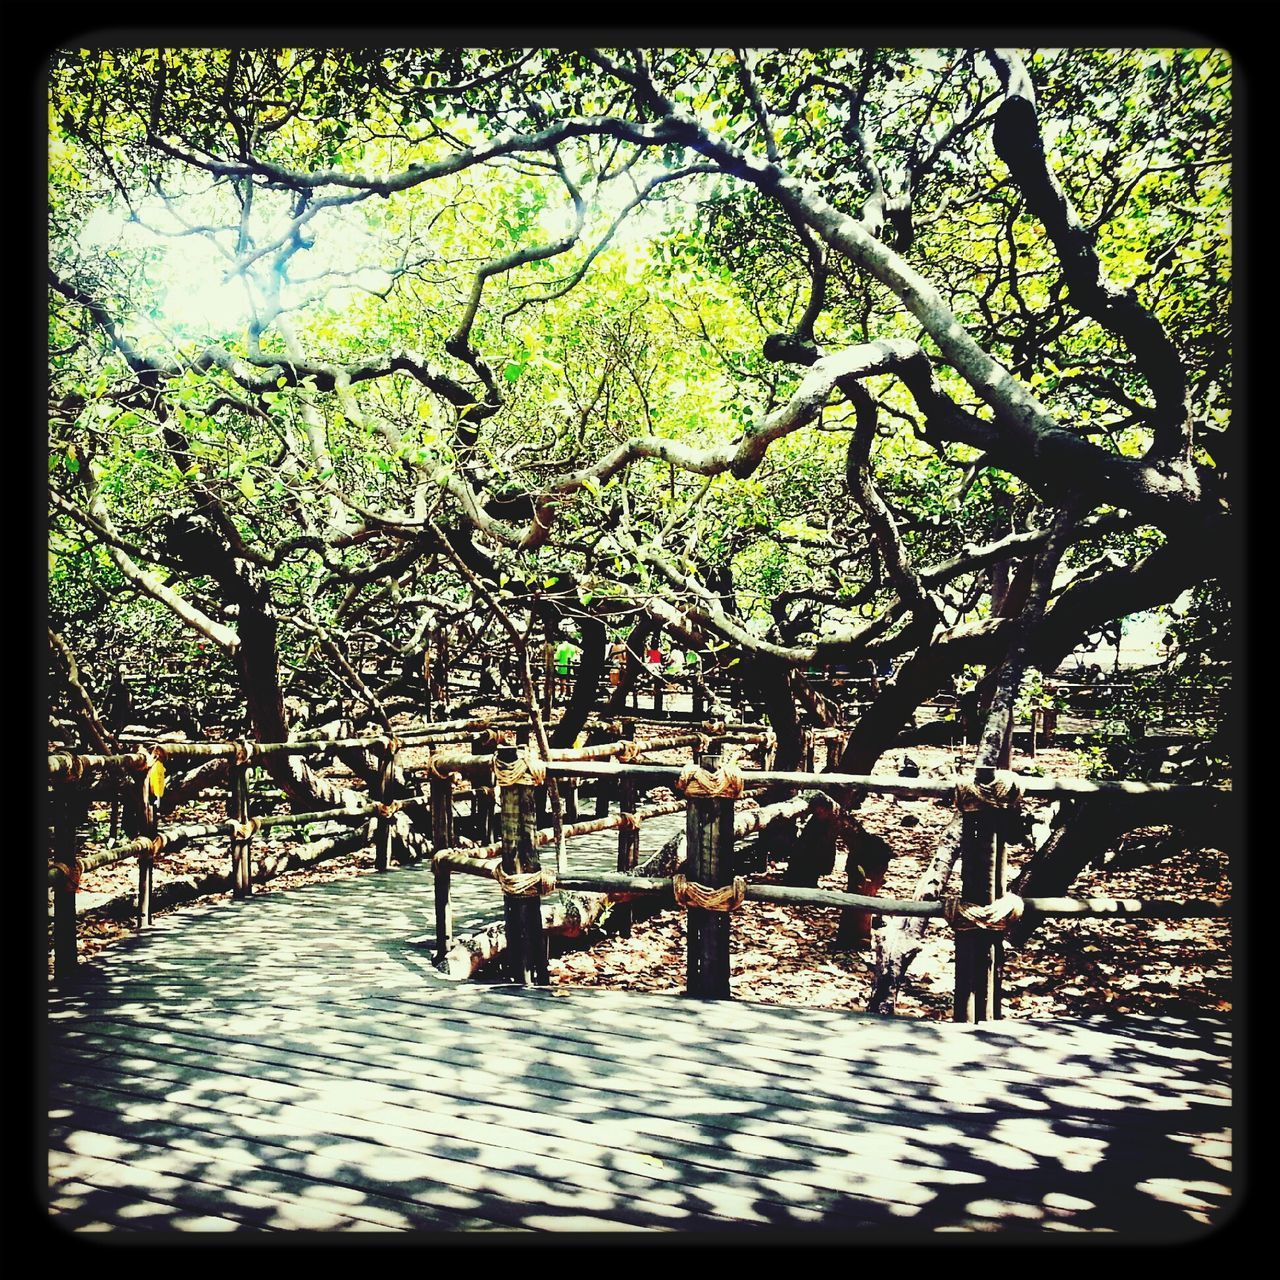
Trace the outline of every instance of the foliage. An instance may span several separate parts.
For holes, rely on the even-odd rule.
[[[307,682],[376,710],[430,646],[504,636],[468,573],[522,626],[596,623],[621,636],[641,614],[705,647],[795,670],[869,658],[927,667],[935,689],[967,664],[997,669],[1024,623],[1027,661],[1048,671],[1085,635],[1213,579],[1235,599],[1231,511],[1237,466],[1230,442],[1230,65],[1215,50],[876,50],[140,49],[69,49],[53,59],[49,83],[51,624],[81,653],[213,645],[245,690],[261,732],[289,686]],[[1014,579],[1046,578],[1047,601],[992,615],[993,568]],[[1214,654],[1225,642],[1203,608],[1176,625],[1182,654]],[[357,699],[343,662],[370,645],[378,661],[377,688]]]

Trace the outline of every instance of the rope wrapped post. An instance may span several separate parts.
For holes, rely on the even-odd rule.
[[[635,774],[623,774],[618,787],[620,818],[618,838],[617,872],[629,873],[637,866],[639,859],[639,825],[635,815],[637,810],[638,788]],[[619,935],[630,938],[633,915],[630,902],[616,904],[613,915]],[[620,740],[625,743],[633,743],[635,739],[635,721],[631,718],[624,718],[621,725]]]
[[[975,770],[973,788],[958,788],[957,802],[962,809],[961,860],[961,896],[964,901],[981,907],[990,906],[1004,890],[1004,842],[1001,834],[1003,810],[1017,804],[1016,789],[1001,785],[992,766],[978,766]],[[953,1018],[955,1022],[978,1022],[1000,1017],[999,976],[1003,950],[999,934],[988,929],[967,929],[955,933],[955,988]]]
[[[521,748],[504,744],[497,747],[495,772],[501,789],[502,838],[501,871],[508,878],[541,873],[542,869],[537,853],[537,789],[529,772],[517,768],[523,761]],[[542,926],[540,898],[537,894],[504,891],[504,918],[507,943],[508,974],[513,981],[527,985],[549,985],[548,945]],[[502,776],[508,771],[521,773],[520,778],[507,782]]]
[[[251,749],[246,745],[243,750],[238,750],[231,768],[231,778],[227,809],[228,817],[236,823],[238,828],[230,843],[230,851],[233,899],[242,899],[250,896],[252,879],[251,838],[248,827],[250,819],[249,805],[251,757]]]
[[[688,880],[700,888],[715,890],[731,884],[733,871],[734,801],[731,797],[694,793],[688,795],[686,823]],[[690,906],[687,915],[687,990],[689,995],[705,999],[727,999],[731,996],[729,978],[730,942],[730,920],[727,911]],[[701,769],[710,773],[718,769],[720,757],[709,753],[701,757]]]
[[[151,764],[142,780],[142,800],[143,836],[152,840],[152,850],[138,856],[138,870],[137,929],[141,930],[152,923],[151,900],[152,896],[154,860],[159,844],[159,797],[163,789],[163,765],[154,755]],[[158,784],[156,771],[157,766],[160,770]]]
[[[53,896],[54,917],[53,921],[54,979],[61,986],[71,987],[78,979],[76,900],[79,876],[77,827],[88,794],[77,781],[55,789],[52,798],[54,823],[53,844],[54,861],[65,869],[54,883]]]
[[[393,816],[390,807],[393,803],[395,790],[394,771],[399,744],[392,738],[378,745],[377,754],[379,763],[377,777],[375,798],[383,808],[379,812],[375,827],[375,869],[381,873],[390,869],[394,834]]]

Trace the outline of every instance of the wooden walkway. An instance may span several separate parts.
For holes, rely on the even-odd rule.
[[[86,967],[83,989],[49,996],[50,1214],[67,1229],[142,1232],[712,1231],[814,1240],[927,1238],[937,1231],[1108,1232],[1152,1242],[1194,1237],[1226,1217],[1230,1207],[1230,1031],[1225,1019],[1011,1021],[972,1027],[826,1011],[588,991],[447,983],[431,968],[432,874],[420,866],[181,911]],[[456,877],[459,931],[497,915],[493,886]],[[602,860],[613,842],[597,838]]]

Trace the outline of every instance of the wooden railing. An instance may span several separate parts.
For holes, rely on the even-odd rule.
[[[947,904],[773,885],[739,884],[735,839],[769,820],[770,809],[735,816],[734,796],[692,792],[677,801],[642,807],[639,796],[656,786],[686,789],[688,766],[640,762],[637,756],[696,746],[703,771],[717,770],[722,745],[731,739],[759,750],[761,768],[738,772],[730,792],[813,789],[848,797],[870,792],[912,799],[956,800],[960,780],[770,770],[771,735],[761,725],[703,725],[700,732],[636,736],[636,722],[624,719],[618,739],[530,758],[527,727],[516,728],[524,744],[499,745],[494,753],[460,749],[459,734],[493,726],[472,721],[403,732],[395,738],[359,738],[267,744],[172,744],[118,756],[54,754],[49,757],[49,780],[67,787],[87,776],[114,772],[149,778],[157,763],[225,758],[232,764],[227,822],[175,824],[162,833],[152,788],[146,788],[145,832],[126,844],[80,857],[72,808],[54,796],[54,855],[48,878],[54,893],[54,956],[57,981],[72,981],[76,972],[76,890],[82,873],[132,857],[139,865],[138,927],[150,923],[151,877],[156,856],[198,839],[228,839],[233,894],[248,898],[254,881],[253,838],[259,832],[323,822],[370,824],[375,866],[385,872],[397,854],[404,860],[429,850],[435,879],[437,958],[445,957],[452,939],[450,881],[459,872],[503,883],[507,973],[516,982],[548,983],[547,945],[539,893],[528,891],[529,876],[548,887],[538,850],[554,837],[538,824],[539,790],[549,777],[565,785],[589,778],[597,783],[597,817],[565,826],[565,838],[611,829],[619,830],[617,872],[582,876],[563,866],[556,889],[602,894],[623,904],[645,895],[672,902],[678,892],[764,902],[872,911],[881,916],[944,916]],[[367,802],[307,813],[250,815],[248,772],[273,754],[305,755],[334,749],[359,748],[376,752],[378,768]],[[1004,894],[1003,811],[981,805],[963,814],[961,896],[969,908],[991,907]],[[970,927],[956,934],[955,1019],[978,1021],[999,1016],[994,983],[1001,939],[997,927]],[[1021,793],[1042,799],[1104,796],[1122,804],[1220,802],[1229,789],[1154,783],[1019,778]],[[730,918],[724,910],[689,904],[688,991],[710,999],[728,997]],[[1230,915],[1226,901],[1176,902],[1032,897],[1020,909],[1048,917],[1149,916],[1180,918]],[[686,810],[687,875],[681,888],[673,876],[636,876],[640,826],[648,818]],[[457,778],[468,779],[480,832],[493,831],[495,792],[501,799],[497,842],[459,848],[454,835],[454,785]],[[451,746],[430,755],[428,791],[420,794],[394,795],[398,753],[409,746]],[[410,814],[428,810],[430,839],[414,831]],[[620,811],[607,815],[609,793],[611,785]],[[993,780],[980,770],[973,781],[987,785]],[[795,801],[770,807],[777,814]]]

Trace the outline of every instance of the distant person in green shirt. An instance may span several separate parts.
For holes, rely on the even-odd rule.
[[[568,679],[575,664],[579,653],[579,648],[567,639],[562,639],[555,650],[553,659],[561,694],[567,696],[569,692],[569,684]]]

